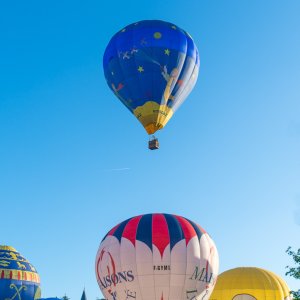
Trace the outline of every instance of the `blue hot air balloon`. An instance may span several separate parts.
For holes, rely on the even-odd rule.
[[[34,266],[12,247],[8,246],[0,246],[0,300],[33,300],[41,298],[40,279],[38,274]]]
[[[105,77],[110,88],[119,99],[136,117],[150,135],[163,128],[173,115],[176,110],[184,101],[195,85],[198,76],[200,60],[197,48],[190,35],[185,31],[173,24],[167,22],[156,20],[147,20],[134,23],[124,28],[113,36],[104,52],[103,63]]]

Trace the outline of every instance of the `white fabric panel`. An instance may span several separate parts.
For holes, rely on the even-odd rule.
[[[164,300],[169,299],[169,291],[171,266],[170,265],[171,263],[170,244],[165,248],[162,258],[158,249],[154,244],[153,247],[153,271],[154,275],[155,291],[156,300],[160,300],[163,298]],[[155,266],[155,271],[154,269]]]
[[[217,250],[213,241],[207,233],[202,235],[200,242],[201,253],[203,253],[203,256],[205,268],[207,267],[207,276],[203,282],[202,281],[203,284],[199,286],[199,289],[206,289],[206,297],[203,299],[208,299],[212,292],[215,284],[216,282],[219,266],[219,261],[218,254]]]
[[[153,259],[151,249],[144,243],[140,241],[136,240],[136,255],[137,271],[137,275],[139,283],[141,294],[143,300],[151,300],[155,299],[155,290],[153,270]]]
[[[197,277],[198,273],[201,273],[201,269],[203,268],[200,264],[200,247],[199,243],[198,238],[197,236],[194,236],[189,242],[187,245],[187,264],[186,271],[185,284],[185,288],[182,295],[182,299],[191,299],[197,295],[198,294],[197,289]],[[195,279],[193,276],[195,273]]]
[[[209,237],[209,241],[211,246],[212,251],[211,252],[210,259],[210,263],[212,271],[212,272],[214,275],[212,285],[214,287],[216,283],[217,278],[219,271],[219,257],[217,249],[215,244],[213,240]]]
[[[99,258],[101,254],[102,249],[109,246],[109,244],[113,241],[109,240],[106,239],[102,241],[98,250],[96,258],[96,275],[98,284],[105,298],[108,299],[109,294],[105,292],[105,291],[100,282],[98,276],[99,276],[103,283],[103,281],[104,273],[102,269],[103,268],[103,264],[108,264],[107,258],[105,259],[104,257],[104,261],[98,264]]]
[[[141,297],[141,293],[139,285],[139,280],[137,274],[136,253],[135,248],[131,241],[125,238],[121,238],[121,260],[122,270],[131,271],[132,271],[133,276],[133,280],[132,281],[129,277],[125,285],[126,294],[128,300],[142,299]]]
[[[172,300],[183,300],[182,296],[184,289],[185,285],[186,269],[186,243],[185,239],[180,241],[174,245],[171,254],[171,265],[170,286],[169,299]]]
[[[121,269],[119,253],[120,253],[120,247],[118,239],[112,236],[107,236],[100,246],[97,254],[96,263],[97,263],[103,249],[105,252],[101,261],[98,266],[98,273],[100,276],[103,284],[108,286],[106,287],[101,286],[101,290],[106,299],[113,300],[116,296],[116,292],[118,295],[118,286],[123,284],[114,284],[108,280],[111,280],[111,275],[108,279],[106,277],[113,274],[113,265],[114,262],[116,272]],[[113,258],[113,264],[112,260]],[[99,280],[98,283],[99,285]],[[121,296],[120,299],[121,300]]]
[[[121,261],[121,249],[119,241],[116,243],[111,243],[109,246],[109,251],[112,256],[114,260],[115,266],[115,276],[111,275],[118,279],[116,283],[111,285],[110,290],[108,287],[107,289],[111,296],[110,299],[114,300],[118,299],[119,300],[126,300],[126,295],[125,293],[126,287],[124,283],[125,281],[119,274],[118,276],[119,271],[122,275],[123,268],[122,270]]]
[[[200,292],[205,291],[205,293],[203,294],[207,294],[206,291],[209,287],[210,285],[208,281],[211,279],[211,268],[209,260],[210,256],[210,244],[208,240],[209,239],[208,234],[207,235],[206,233],[201,236],[200,241],[200,250],[201,254],[200,263],[199,265],[202,266],[198,269],[201,270],[201,271],[197,280],[197,288]],[[205,271],[202,273],[203,269]]]
[[[101,271],[104,277],[110,275],[110,281],[112,282],[107,282],[108,286],[102,290],[107,300],[108,299],[114,300],[116,299],[121,300],[126,299],[124,289],[125,291],[124,281],[119,275],[118,277],[118,272],[122,272],[120,253],[120,244],[118,239],[113,236],[107,236],[101,245],[99,251],[101,254],[102,248],[105,252],[101,265],[102,266]],[[115,274],[113,269],[112,260],[113,260],[115,268]]]

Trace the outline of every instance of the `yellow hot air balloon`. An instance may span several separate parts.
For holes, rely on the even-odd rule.
[[[285,281],[273,272],[255,267],[241,267],[233,269],[224,272],[219,275],[218,279],[213,292],[209,300],[291,300],[290,294],[290,290]]]

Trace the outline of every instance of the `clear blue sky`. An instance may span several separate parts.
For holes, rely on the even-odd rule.
[[[143,213],[156,212],[177,213],[195,221],[208,231],[216,243],[220,256],[220,271],[239,266],[255,266],[268,269],[282,276],[293,289],[300,288],[298,282],[284,276],[285,266],[292,262],[285,252],[289,244],[296,249],[300,247],[300,6],[299,0],[278,1],[274,0],[214,1],[203,0],[101,1],[1,1],[0,10],[0,244],[12,245],[31,261],[40,273],[43,297],[68,295],[72,300],[79,299],[85,285],[88,300],[94,300],[100,293],[94,274],[94,259],[101,239],[112,226],[128,217]],[[127,24],[144,19],[160,19],[175,23],[189,32],[198,46],[201,59],[200,73],[197,84],[190,96],[159,135],[161,150],[152,152],[147,149],[147,136],[140,124],[115,97],[106,84],[102,69],[102,55],[111,36]]]

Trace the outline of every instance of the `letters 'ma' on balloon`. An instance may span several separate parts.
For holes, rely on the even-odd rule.
[[[115,94],[121,101],[136,117],[144,127],[148,134],[153,134],[158,130],[163,128],[170,119],[177,108],[181,105],[195,85],[198,75],[200,61],[197,48],[189,34],[173,24],[167,22],[155,20],[142,21],[129,25],[113,36],[106,49],[103,60],[104,73],[109,86]]]
[[[208,299],[216,282],[218,270],[218,253],[213,241],[203,228],[186,218],[169,214],[147,214],[131,218],[119,224],[109,231],[100,244],[96,258],[95,267],[97,281],[105,298],[109,300],[169,300]]]

